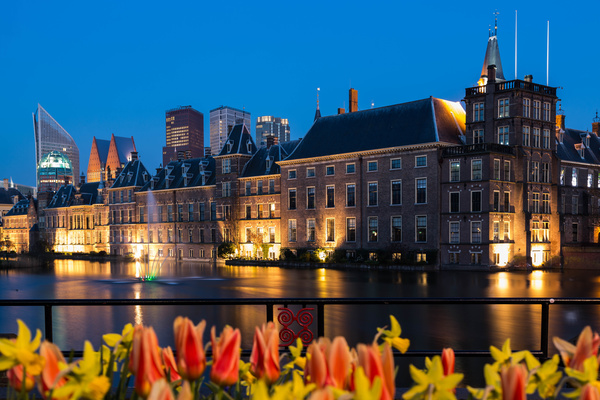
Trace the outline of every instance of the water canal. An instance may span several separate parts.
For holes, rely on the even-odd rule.
[[[286,269],[263,267],[245,267],[203,264],[163,265],[158,281],[141,283],[135,277],[139,272],[135,263],[99,263],[75,260],[56,260],[53,268],[38,271],[21,269],[0,271],[0,299],[76,299],[261,298],[348,298],[410,297],[415,298],[440,297],[462,298],[543,297],[600,297],[600,272],[585,271],[551,272],[500,272],[448,271],[426,272],[308,269]],[[510,336],[513,349],[540,348],[539,326],[542,307],[526,305],[480,305],[340,306],[326,307],[325,332],[327,336],[345,335],[351,345],[372,340],[376,327],[388,324],[388,314],[394,314],[402,325],[403,337],[411,338],[411,350],[436,350],[448,346],[462,350],[485,350],[491,345],[500,346]],[[225,323],[240,328],[243,336],[242,347],[251,348],[253,327],[265,321],[264,307],[254,306],[126,306],[100,307],[57,307],[53,310],[54,340],[63,349],[81,349],[84,340],[89,339],[97,348],[103,333],[118,331],[128,322],[151,325],[156,329],[161,345],[173,344],[172,323],[176,315],[185,315],[196,321],[206,318],[208,326],[216,325],[219,330]],[[600,306],[557,306],[550,311],[550,334],[572,339],[587,324],[598,330],[600,318]],[[43,330],[43,309],[11,306],[0,309],[0,332],[16,332],[16,318],[21,318],[31,327]],[[457,367],[471,368],[476,362],[469,359],[457,362]]]

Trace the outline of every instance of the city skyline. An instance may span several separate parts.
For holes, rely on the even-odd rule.
[[[359,109],[385,106],[434,96],[456,101],[465,98],[464,88],[476,84],[483,59],[488,25],[493,25],[493,11],[469,1],[460,7],[441,3],[433,13],[430,6],[418,5],[335,3],[314,7],[303,5],[254,6],[240,3],[226,19],[216,18],[198,30],[190,23],[197,13],[209,11],[193,3],[183,21],[169,23],[166,31],[154,32],[153,28],[163,22],[165,9],[154,3],[142,8],[137,5],[60,7],[40,3],[32,7],[11,3],[3,18],[0,42],[6,50],[1,54],[5,76],[9,76],[1,105],[4,123],[2,130],[3,145],[20,150],[8,152],[0,165],[0,176],[22,184],[35,184],[35,146],[30,114],[40,102],[73,137],[81,152],[80,170],[86,170],[93,137],[134,136],[141,159],[151,171],[161,163],[161,150],[164,145],[164,111],[178,104],[189,104],[204,114],[222,104],[249,111],[254,115],[282,115],[289,119],[293,139],[304,136],[312,124],[316,103],[316,88],[320,87],[320,106],[322,115],[334,115],[338,107],[348,108],[347,92],[350,87],[358,89]],[[546,82],[546,24],[550,19],[550,86],[562,87],[558,92],[568,127],[589,131],[600,100],[594,97],[600,86],[591,71],[599,56],[593,52],[594,18],[600,10],[600,4],[589,3],[584,15],[574,4],[552,7],[552,3],[519,4],[514,1],[498,5],[498,39],[506,79],[514,79],[514,54],[515,8],[519,13],[518,38],[518,79],[532,73],[536,82]],[[240,67],[234,62],[208,66],[207,60],[223,56],[225,49],[211,48],[211,30],[218,25],[231,27],[219,40],[243,39],[251,49],[250,56]],[[294,14],[287,31],[276,34],[260,27],[251,32],[242,32],[235,22],[266,14]],[[166,43],[179,48],[198,47],[200,54],[178,64],[160,60]],[[288,59],[273,66],[259,62],[257,47],[279,48],[288,53]],[[350,27],[354,30],[350,41],[339,35]],[[36,63],[45,57],[55,59],[56,63]],[[184,37],[181,44],[170,43],[176,38]],[[30,45],[39,42],[32,53]],[[78,16],[94,15],[93,19]]]

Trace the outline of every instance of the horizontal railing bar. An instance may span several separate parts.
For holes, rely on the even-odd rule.
[[[141,305],[264,305],[295,304],[354,305],[385,304],[389,305],[402,304],[543,304],[548,303],[556,305],[561,304],[579,304],[583,303],[600,304],[600,298],[298,298],[274,299],[270,298],[234,299],[199,299],[189,298],[183,299],[175,298],[173,299],[20,299],[0,300],[0,306],[98,306]]]

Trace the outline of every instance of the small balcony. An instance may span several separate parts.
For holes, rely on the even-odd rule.
[[[490,153],[490,152],[514,155],[514,148],[510,146],[497,144],[498,143],[475,143],[477,144],[472,144],[460,146],[455,146],[444,148],[442,155],[445,157],[449,157],[480,153]]]

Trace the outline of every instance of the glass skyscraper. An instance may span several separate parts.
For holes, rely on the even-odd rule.
[[[249,133],[251,130],[251,124],[250,113],[245,111],[225,106],[222,106],[210,111],[210,140],[211,154],[215,156],[219,154],[233,126],[244,123],[248,129]]]
[[[57,151],[67,156],[72,168],[73,180],[72,184],[77,184],[79,176],[79,150],[74,140],[60,124],[39,104],[36,111],[33,115],[36,153],[36,166],[39,165],[41,159],[53,151]],[[39,173],[36,172],[36,185],[40,186],[39,180],[40,178]]]
[[[290,141],[290,128],[288,120],[284,118],[279,118],[271,116],[262,116],[257,118],[256,127],[256,144],[258,147],[267,145],[267,137],[278,137],[278,143],[286,142]]]

